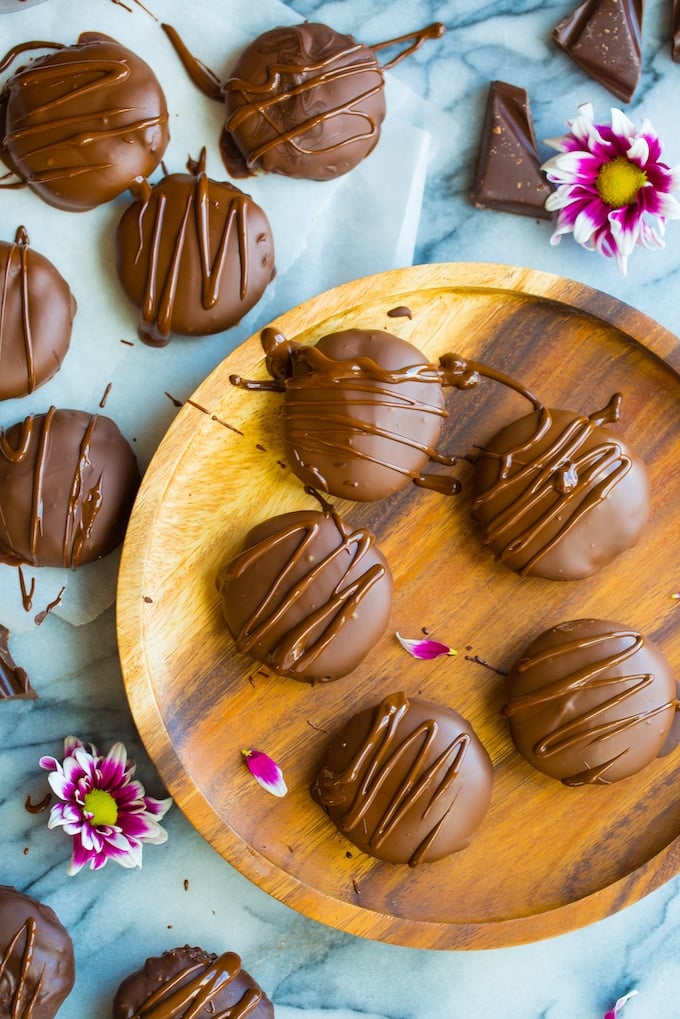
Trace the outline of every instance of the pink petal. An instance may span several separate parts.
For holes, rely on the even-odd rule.
[[[245,749],[241,751],[248,769],[261,786],[273,795],[281,797],[287,793],[287,787],[281,769],[273,759],[259,750]]]
[[[621,1011],[627,1002],[633,997],[639,993],[635,988],[617,1000],[613,1009],[607,1011],[602,1019],[618,1019]]]
[[[429,639],[419,640],[404,638],[397,632],[395,636],[404,649],[410,653],[413,657],[424,660],[430,660],[444,655],[451,656],[458,655],[458,651],[449,646],[438,641]]]

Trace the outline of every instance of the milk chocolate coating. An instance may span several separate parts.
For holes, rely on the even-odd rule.
[[[553,190],[541,170],[529,100],[527,92],[523,89],[501,81],[492,81],[489,88],[477,157],[471,199],[477,207],[548,219],[552,217],[543,204]]]
[[[116,264],[118,275],[127,296],[140,310],[139,337],[149,345],[162,346],[169,342],[172,332],[190,336],[213,334],[233,326],[256,304],[275,274],[274,243],[266,214],[251,198],[227,182],[217,182],[206,177],[204,150],[198,162],[190,164],[191,173],[168,175],[152,188],[142,187],[140,197],[127,208],[118,225],[116,237]]]
[[[586,0],[556,26],[551,37],[571,58],[587,74],[625,102],[630,102],[639,81],[641,72],[641,40],[644,0]]]
[[[9,631],[4,625],[0,624],[0,699],[36,699],[37,696],[31,685],[28,675],[25,670],[16,664],[9,650]]]
[[[364,527],[353,531],[329,508],[325,511],[314,510],[289,512],[269,519],[249,531],[242,551],[220,569],[217,580],[225,618],[238,650],[264,663],[277,674],[312,683],[338,679],[357,667],[386,629],[391,608],[392,578],[387,562],[375,543],[374,535]]]
[[[186,945],[164,952],[161,956],[148,958],[141,969],[131,974],[120,984],[113,1002],[113,1019],[205,1019],[274,1019],[274,1008],[259,984],[241,967],[241,959],[236,953],[226,952],[219,956],[199,948]]]
[[[22,564],[75,568],[110,553],[122,540],[140,479],[136,458],[131,447],[110,418],[77,410],[58,410],[52,408],[45,414],[27,417],[0,434],[0,562],[12,565]]]
[[[75,976],[74,952],[70,935],[50,907],[10,886],[0,884],[0,1016],[12,1019],[53,1019],[73,987]]]
[[[387,862],[413,865],[435,861],[466,848],[479,827],[490,804],[493,777],[491,760],[468,722],[450,708],[398,693],[389,696],[376,706],[359,712],[330,740],[324,761],[310,790],[314,800],[323,806],[339,831],[364,852]]]
[[[381,125],[386,113],[383,71],[372,49],[320,23],[276,27],[255,39],[242,53],[223,88],[226,118],[222,144],[226,167],[234,178],[261,171],[314,180],[334,179],[352,169],[371,152],[379,141]]]
[[[675,675],[665,655],[651,640],[628,626],[597,619],[581,619],[560,624],[544,632],[527,647],[509,674],[509,700],[503,709],[516,747],[533,767],[571,787],[589,784],[606,785],[635,774],[660,755],[680,705]]]
[[[108,202],[126,190],[136,178],[148,176],[158,166],[169,140],[167,102],[154,72],[144,61],[110,37],[94,32],[84,32],[73,47],[42,43],[26,44],[35,48],[53,45],[54,51],[19,69],[7,82],[0,106],[1,156],[8,166],[51,206],[70,211],[83,211]]]
[[[589,576],[637,542],[649,513],[649,480],[645,464],[627,442],[602,424],[618,420],[621,398],[617,393],[603,410],[586,417],[569,411],[541,408],[503,428],[487,443],[477,460],[473,514],[484,529],[484,542],[495,551],[496,557],[518,573],[565,581]]]
[[[267,367],[275,382],[251,382],[232,375],[231,383],[248,389],[273,389],[285,392],[282,413],[286,456],[293,471],[307,486],[354,501],[374,501],[401,489],[410,481],[451,494],[459,488],[457,480],[441,475],[423,475],[422,470],[431,460],[451,466],[456,458],[441,455],[435,448],[446,413],[442,388],[442,371],[431,363],[410,343],[386,332],[352,329],[324,336],[313,346],[301,345],[268,328],[261,333]],[[448,371],[446,385],[466,386],[461,374]]]
[[[0,242],[0,400],[25,396],[49,380],[59,369],[70,345],[72,322],[77,306],[67,283],[49,260],[31,249],[25,228],[19,227],[14,243]]]

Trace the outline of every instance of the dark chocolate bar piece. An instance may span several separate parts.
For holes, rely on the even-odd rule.
[[[671,55],[674,62],[680,62],[680,0],[673,0],[673,13],[672,30]]]
[[[527,91],[521,88],[501,81],[492,81],[490,85],[477,158],[471,200],[478,207],[513,213],[526,216],[551,219],[552,215],[543,206],[552,189],[541,169]]]
[[[626,103],[630,101],[639,82],[641,71],[641,43],[644,0],[587,0],[553,29],[552,38],[584,72]]]
[[[27,674],[24,669],[16,665],[10,653],[8,644],[9,630],[0,623],[0,699],[20,698],[27,699],[36,699],[37,696],[31,685]]]

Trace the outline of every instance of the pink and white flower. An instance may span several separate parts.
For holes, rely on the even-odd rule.
[[[141,782],[133,780],[136,764],[128,759],[126,747],[120,742],[115,743],[106,755],[101,755],[94,745],[87,746],[75,737],[69,736],[64,741],[64,762],[48,756],[40,758],[39,765],[50,773],[48,781],[53,792],[62,801],[52,806],[48,825],[50,829],[61,827],[73,840],[71,861],[67,873],[73,876],[87,863],[93,871],[99,869],[110,859],[127,868],[141,867],[143,843],[158,845],[167,841],[167,832],[158,824],[172,804],[171,798],[160,800],[147,796]]]
[[[680,165],[672,168],[662,161],[662,143],[649,121],[644,120],[639,131],[621,110],[612,108],[610,124],[595,124],[592,104],[583,104],[576,119],[567,122],[569,132],[564,136],[545,141],[559,152],[541,166],[547,178],[556,188],[546,201],[545,208],[558,213],[551,243],[556,245],[564,234],[572,233],[575,240],[587,249],[615,259],[624,275],[627,271],[627,260],[636,245],[652,249],[663,248],[666,219],[680,219],[680,204],[672,193],[680,187]]]

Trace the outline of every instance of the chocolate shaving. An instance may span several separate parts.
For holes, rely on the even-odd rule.
[[[553,190],[542,172],[527,92],[523,89],[501,81],[492,81],[490,85],[475,169],[471,200],[478,207],[533,217],[552,219],[551,213],[545,209],[545,201]]]
[[[30,794],[26,797],[25,804],[25,809],[31,813],[36,814],[44,812],[50,804],[52,797],[51,792],[47,792],[43,798],[37,803],[32,802]]]
[[[9,630],[0,623],[0,698],[9,699],[36,699],[37,695],[31,686],[29,678],[25,670],[16,665],[9,651]]]
[[[556,44],[589,76],[625,102],[630,101],[639,82],[641,71],[641,41],[644,0],[588,0],[574,10],[572,14],[560,22],[553,30],[552,37]]]

